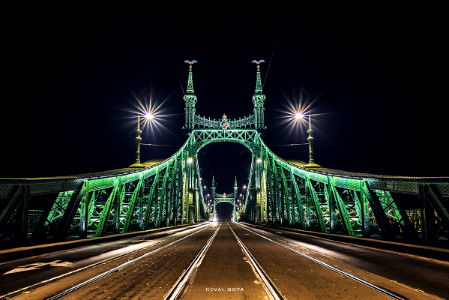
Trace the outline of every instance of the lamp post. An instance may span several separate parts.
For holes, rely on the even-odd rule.
[[[133,168],[141,168],[146,167],[140,163],[140,144],[142,139],[140,136],[142,132],[140,129],[140,116],[139,114],[138,119],[136,133],[136,139],[135,137],[136,145],[136,159],[134,163],[128,167]]]
[[[312,134],[313,132],[311,122],[311,117],[309,113],[309,130],[306,132],[309,133],[309,137],[307,139],[309,143],[309,162],[308,164],[303,166],[303,167],[308,168],[318,168],[322,167],[314,162],[313,143],[314,138],[313,138]]]

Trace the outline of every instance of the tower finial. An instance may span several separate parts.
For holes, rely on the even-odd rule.
[[[194,94],[193,82],[192,65],[197,62],[196,60],[192,60],[192,61],[187,60],[184,62],[189,64],[189,74],[188,78],[187,93],[190,94]]]
[[[262,60],[258,60],[260,61],[254,60],[251,62],[257,64],[257,69],[256,86],[255,93],[258,94],[262,94],[262,87],[260,73],[260,64],[266,61]]]

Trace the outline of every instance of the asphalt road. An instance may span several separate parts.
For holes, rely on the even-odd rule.
[[[172,289],[187,270],[192,272],[180,294],[183,299],[270,299],[269,293],[248,257],[243,251],[232,231],[236,234],[283,297],[289,299],[388,299],[385,295],[265,239],[255,233],[260,233],[282,244],[380,287],[393,292],[407,299],[439,299],[448,297],[449,263],[411,255],[352,245],[265,227],[259,232],[251,226],[221,223],[206,223],[207,226],[179,230],[140,237],[134,239],[64,251],[32,259],[26,263],[40,261],[45,264],[26,271],[3,274],[1,288],[12,291],[36,282],[90,265],[95,261],[98,265],[58,279],[35,289],[29,289],[13,299],[45,299],[112,269],[116,271],[62,297],[63,299],[162,299]],[[24,261],[8,265],[0,265],[2,271],[10,272],[19,265],[23,268]],[[187,237],[152,254],[153,249],[161,247],[183,237]],[[121,265],[143,255],[147,256],[125,267]],[[136,252],[111,260],[116,254],[124,254],[128,251]],[[201,258],[198,263],[192,264],[196,256]],[[203,256],[197,256],[202,250],[206,249]],[[87,254],[80,254],[84,248]],[[63,266],[64,262],[74,264]],[[206,247],[208,240],[213,241]]]
[[[125,255],[131,252],[144,248],[151,248],[157,246],[163,245],[185,234],[190,232],[199,226],[187,226],[189,227],[177,228],[161,232],[153,233],[111,242],[96,244],[68,250],[51,253],[30,258],[17,260],[12,262],[7,262],[0,264],[0,274],[1,278],[0,291],[0,296],[38,283],[71,272],[96,264],[109,260],[121,255]]]
[[[443,298],[449,298],[449,262],[435,260],[413,255],[349,244],[282,230],[277,228],[271,228],[263,226],[250,226],[255,228],[260,229],[290,243],[303,249],[307,249],[306,253],[321,260],[324,256],[342,262],[346,264],[408,286]]]

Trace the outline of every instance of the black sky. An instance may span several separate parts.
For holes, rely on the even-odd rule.
[[[162,122],[173,134],[163,132],[152,135],[146,130],[142,135],[144,143],[181,146],[186,138],[183,131],[184,104],[180,81],[186,89],[188,68],[182,61],[195,59],[194,82],[198,113],[216,119],[225,113],[231,118],[252,115],[256,68],[252,60],[264,59],[261,70],[265,77],[276,39],[277,43],[264,88],[267,130],[264,139],[268,145],[306,143],[307,132],[297,132],[289,136],[276,124],[280,111],[298,89],[303,88],[315,101],[312,106],[315,113],[327,113],[314,119],[316,162],[328,168],[387,175],[449,176],[447,153],[447,98],[445,94],[447,62],[444,43],[446,36],[441,7],[428,5],[422,6],[382,5],[364,2],[356,5],[327,4],[309,5],[295,1],[278,1],[266,6],[259,2],[249,5],[240,1],[206,5],[176,4],[124,7],[58,6],[11,7],[8,12],[9,20],[3,27],[3,81],[1,138],[2,160],[0,178],[69,175],[120,168],[130,165],[134,159],[134,127],[128,125],[130,113],[117,108],[132,109],[133,96],[150,87],[160,100],[168,98],[164,105],[167,112],[175,115]],[[219,183],[217,192],[232,192],[233,178],[237,176],[240,187],[245,183],[251,153],[239,145],[219,144],[204,148],[199,157],[206,185],[210,185],[210,178],[213,174]],[[273,147],[280,157],[307,160],[307,147]],[[177,147],[142,147],[142,160],[172,155]]]

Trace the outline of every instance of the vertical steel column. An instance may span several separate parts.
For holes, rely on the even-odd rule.
[[[118,177],[119,181],[117,193],[116,193],[114,201],[114,212],[113,229],[113,233],[117,234],[120,233],[120,228],[121,222],[120,224],[121,208],[121,204],[122,204],[126,189],[125,184],[121,185],[121,177]]]
[[[284,214],[284,210],[286,210],[287,214],[287,216],[288,224],[291,229],[292,225],[291,216],[291,211],[290,204],[291,206],[290,200],[290,196],[289,194],[287,180],[285,175],[283,163],[280,163],[280,169],[282,184],[283,188],[282,189],[284,197],[284,201],[283,216]]]
[[[365,194],[364,190],[365,184],[363,180],[361,180],[360,183],[360,190],[359,188],[360,195],[360,199],[359,197],[360,203],[361,213],[362,233],[363,237],[370,237],[371,232],[370,231],[370,225],[369,206],[369,202],[367,196],[365,196]]]
[[[177,161],[177,157],[175,157],[174,161],[174,165],[172,169],[172,178],[170,183],[169,196],[169,202],[170,202],[168,215],[169,213],[169,218],[172,218],[173,221],[173,225],[176,226],[176,216],[174,212],[175,211],[176,201],[176,188],[177,170],[178,166]]]
[[[129,232],[130,225],[132,221],[133,218],[136,205],[136,202],[139,202],[139,196],[141,193],[142,188],[143,184],[143,175],[141,172],[140,177],[140,178],[134,189],[130,202],[129,202],[125,220],[123,230],[124,233]],[[140,219],[139,222],[140,224]]]
[[[158,199],[157,228],[161,228],[162,219],[164,208],[164,204],[166,200],[167,181],[168,179],[170,170],[169,169],[169,165],[167,164],[165,168],[165,171],[163,179],[162,186],[160,193],[162,194],[158,195]]]
[[[363,181],[362,188],[364,195],[368,200],[375,216],[376,220],[379,225],[381,232],[385,239],[392,240],[397,239],[394,231],[390,224],[390,223],[378,198],[377,194],[369,189],[368,181]]]
[[[427,199],[425,191],[425,185],[419,185],[420,210],[420,216],[422,236],[421,239],[423,245],[430,245],[434,243],[436,239],[436,229],[434,209]]]
[[[18,239],[19,243],[23,245],[27,242],[28,228],[28,217],[29,207],[30,191],[30,187],[31,186],[27,185],[24,190],[24,195],[17,208],[16,221],[17,222],[16,227],[17,232],[16,237]]]
[[[156,169],[156,173],[154,177],[152,185],[150,189],[149,196],[147,202],[147,207],[145,212],[144,229],[148,229],[149,225],[150,216],[153,204],[153,201],[155,197],[157,199],[158,192],[159,174],[159,166],[157,166]],[[155,215],[157,213],[156,209],[155,211]],[[153,218],[153,222],[155,221]]]
[[[448,210],[439,199],[438,196],[439,192],[435,185],[431,184],[432,185],[426,185],[425,188],[426,197],[429,201],[440,219],[444,229],[449,232],[449,215]]]
[[[63,240],[69,229],[82,198],[83,198],[86,190],[86,184],[87,183],[83,182],[80,190],[73,193],[71,197],[67,207],[61,220],[53,236],[53,240]]]
[[[89,204],[91,193],[89,190],[89,181],[86,181],[86,192],[81,202],[80,213],[80,220],[79,237],[82,238],[87,238],[87,230],[89,218]]]
[[[351,236],[355,235],[352,227],[350,221],[349,215],[345,205],[338,191],[335,186],[333,177],[328,177],[329,181],[329,186],[332,192],[333,197],[336,201],[338,209],[339,209],[340,217],[342,221],[344,229],[346,234]]]
[[[335,198],[333,192],[333,187],[331,182],[331,178],[333,178],[328,176],[328,184],[324,186],[327,192],[324,194],[327,195],[328,199],[329,221],[329,233],[335,233],[336,231],[336,216],[335,209],[336,207],[335,202]]]
[[[326,232],[326,229],[319,200],[315,190],[309,178],[309,174],[307,174],[306,181],[306,200],[307,204],[308,226],[310,226],[310,215],[309,205],[315,207],[315,210],[318,222],[319,227],[322,232]]]
[[[0,229],[4,228],[14,212],[19,203],[21,202],[24,196],[25,192],[25,186],[23,185],[19,185],[21,186],[17,186],[12,190],[15,190],[12,198],[8,202],[6,206],[2,211],[0,214]]]
[[[276,219],[279,219],[279,222],[281,226],[282,224],[280,212],[280,204],[279,189],[278,172],[275,160],[273,159],[272,163],[273,177],[274,191],[273,195],[274,205],[275,210],[274,210],[276,217]],[[273,220],[273,224],[274,226],[274,222]]]
[[[102,236],[106,228],[107,223],[112,205],[120,186],[120,181],[119,177],[116,177],[115,180],[114,186],[108,198],[103,207],[100,217],[97,229],[96,230],[95,236],[100,237],[98,236]]]
[[[296,199],[296,201],[298,208],[298,212],[300,219],[301,225],[302,223],[302,228],[305,229],[306,227],[306,221],[304,215],[304,211],[302,199],[301,194],[299,190],[298,184],[296,180],[295,176],[293,172],[293,167],[291,167],[291,171],[290,173],[292,184],[293,193],[292,198],[293,200],[293,195]]]
[[[39,220],[36,225],[35,229],[31,237],[32,242],[33,241],[37,241],[46,237],[46,228],[45,224],[47,221],[49,215],[54,203],[58,197],[58,193],[53,193],[45,203],[44,210]]]
[[[144,199],[145,178],[145,170],[141,175],[140,183],[140,187],[138,193],[137,198],[138,216],[137,214],[138,220],[138,229],[140,230],[144,230],[144,211],[143,213],[144,206],[144,202],[143,197]]]

